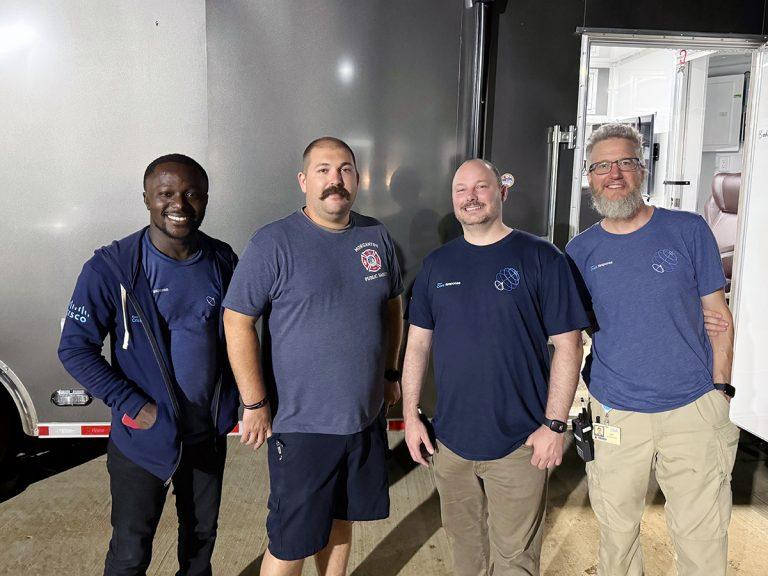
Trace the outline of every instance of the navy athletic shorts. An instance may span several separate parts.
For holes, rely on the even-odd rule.
[[[362,431],[351,435],[341,435],[306,433],[275,433],[267,440],[270,483],[270,493],[268,503],[267,529],[271,554],[280,560],[295,560],[312,556],[327,545],[333,520],[364,521],[388,518],[389,512],[388,474],[386,463],[387,444],[386,420],[383,411],[372,424]]]

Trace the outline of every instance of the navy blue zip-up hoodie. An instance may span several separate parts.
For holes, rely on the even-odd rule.
[[[61,362],[74,379],[109,406],[112,412],[111,438],[122,453],[134,462],[164,481],[170,480],[181,457],[180,416],[170,366],[170,352],[164,343],[158,311],[142,266],[142,237],[146,233],[146,228],[97,250],[83,268],[70,301],[58,351]],[[218,435],[229,433],[237,423],[239,403],[238,393],[227,358],[224,339],[222,306],[219,319],[219,375],[212,399],[211,412]],[[229,245],[198,232],[202,245],[212,251],[223,294],[227,289],[238,258]],[[148,430],[132,429],[121,423],[123,414],[135,419],[145,402],[152,400],[157,406],[157,420]],[[111,341],[111,364],[102,355],[103,341],[108,333]]]

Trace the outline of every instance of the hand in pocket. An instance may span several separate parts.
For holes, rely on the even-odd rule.
[[[157,406],[151,402],[147,402],[141,409],[136,418],[134,419],[125,414],[122,416],[122,423],[129,428],[144,430],[151,428],[155,423],[157,416]]]

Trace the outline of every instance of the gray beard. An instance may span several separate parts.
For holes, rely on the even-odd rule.
[[[623,220],[633,217],[645,204],[639,187],[620,200],[607,200],[605,196],[592,193],[591,198],[593,207],[603,218]]]

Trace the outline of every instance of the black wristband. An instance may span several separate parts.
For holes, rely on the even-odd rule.
[[[260,401],[253,404],[245,404],[243,405],[244,409],[249,410],[255,410],[261,408],[265,406],[269,403],[269,400],[267,396]]]
[[[728,383],[714,383],[713,385],[715,389],[723,392],[727,396],[731,398],[735,396],[736,391],[734,387]]]
[[[567,429],[567,423],[559,420],[553,419],[549,419],[545,417],[544,420],[543,425],[546,426],[553,431],[560,434],[564,433]]]
[[[395,369],[386,369],[384,373],[384,378],[388,381],[393,383],[399,381],[401,377],[400,371]]]

